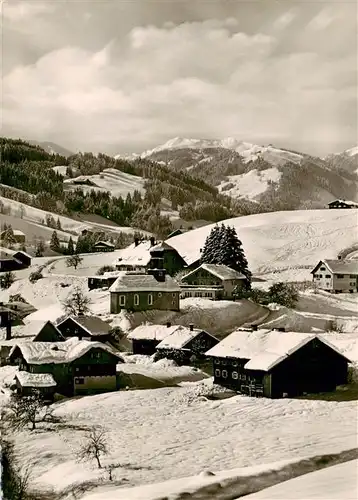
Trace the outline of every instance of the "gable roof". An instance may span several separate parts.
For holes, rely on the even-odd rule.
[[[315,273],[318,268],[323,264],[326,266],[329,271],[333,274],[358,274],[358,260],[329,259],[325,259],[320,261],[311,272],[311,274]]]
[[[28,252],[21,251],[17,251],[12,255],[14,259],[15,257],[15,256],[20,254],[30,259],[32,259],[32,256],[27,253]]]
[[[232,280],[247,279],[244,275],[229,267],[225,265],[213,264],[201,264],[200,266],[189,273],[187,275],[183,276],[182,280],[193,274],[195,274],[198,270],[203,269],[223,281],[228,280]]]
[[[91,336],[109,335],[108,334],[111,328],[109,324],[104,321],[100,318],[95,316],[68,316],[57,323],[57,327],[61,325],[66,321],[70,319],[76,324],[81,327]]]
[[[150,251],[152,247],[150,240],[140,241],[137,246],[133,243],[129,246],[121,250],[118,259],[114,263],[114,265],[141,266],[147,266],[151,258]]]
[[[13,326],[11,333],[11,341],[16,342],[23,340],[31,340],[31,341],[35,340],[47,323],[49,323],[56,329],[58,333],[60,338],[62,338],[62,334],[56,327],[54,324],[47,320],[35,320],[23,325]]]
[[[35,373],[30,373],[26,371],[20,371],[15,374],[15,378],[17,378],[22,387],[56,387],[57,384],[52,375],[53,374],[43,373],[39,374]]]
[[[268,371],[305,345],[313,339],[317,338],[350,362],[348,358],[339,351],[337,347],[331,344],[328,340],[321,336],[309,333],[289,332],[282,332],[274,330],[261,329],[256,331],[251,331],[237,330],[232,333],[215,346],[205,353],[208,356],[225,358],[227,357],[248,360],[244,367],[250,370]]]
[[[65,364],[70,363],[86,354],[86,353],[92,349],[97,348],[107,352],[118,358],[118,362],[123,362],[123,360],[114,349],[100,342],[96,342],[84,340],[79,341],[77,338],[72,338],[63,342],[30,342],[24,343],[20,342],[13,346],[9,354],[10,358],[17,348],[19,348],[26,362],[30,364]]]
[[[173,247],[166,243],[166,242],[163,241],[155,245],[150,248],[150,252],[155,251],[160,251],[169,250],[177,252]]]
[[[358,203],[353,201],[341,199],[337,199],[327,204],[329,205],[337,203],[341,203],[349,205],[356,206],[358,209]]]
[[[154,276],[150,274],[140,273],[122,272],[109,289],[110,293],[131,292],[143,291],[148,292],[154,291],[169,292],[180,292],[180,288],[176,281],[167,274],[165,276],[165,281],[161,282],[156,280]]]
[[[178,325],[171,325],[169,328],[167,325],[149,324],[142,324],[129,333],[127,337],[130,340],[156,340],[160,341],[164,340],[167,336],[171,334],[181,327]]]
[[[157,349],[180,349],[184,348],[188,343],[204,331],[201,329],[196,329],[190,330],[190,327],[181,326],[168,336],[167,336],[158,344]],[[206,332],[204,333],[208,334],[216,340],[213,336]]]
[[[98,241],[94,244],[94,246],[101,245],[102,245],[113,248],[115,247],[115,245],[109,242],[105,241],[104,241],[100,240],[102,241]]]

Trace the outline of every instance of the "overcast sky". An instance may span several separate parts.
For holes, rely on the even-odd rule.
[[[137,152],[156,146],[173,137],[216,138],[232,137],[260,144],[271,143],[321,155],[346,149],[357,144],[357,1],[302,0],[298,2],[291,1],[161,0],[68,1],[6,0],[2,7],[3,39],[2,80],[2,135],[52,141],[74,150],[103,151],[110,154]]]

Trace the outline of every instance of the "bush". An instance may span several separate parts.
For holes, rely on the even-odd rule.
[[[295,308],[298,301],[299,297],[298,291],[294,285],[282,282],[278,282],[280,283],[276,283],[270,287],[268,293],[270,297],[270,301],[289,308]]]
[[[108,265],[104,265],[97,271],[97,275],[102,275],[106,272],[110,272],[115,271],[115,268],[112,266]]]
[[[43,276],[40,270],[35,270],[37,271],[33,271],[29,276],[29,281],[32,283],[34,283],[39,280],[43,278]]]
[[[0,287],[3,289],[7,289],[11,287],[15,280],[15,276],[13,272],[9,271],[10,272],[6,272],[0,276]]]

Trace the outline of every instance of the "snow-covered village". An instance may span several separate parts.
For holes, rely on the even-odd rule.
[[[11,0],[2,6],[3,41],[2,120],[0,179],[0,496],[6,500],[238,500],[352,500],[358,498],[358,196],[356,5],[313,2],[142,2],[43,2],[39,0]]]

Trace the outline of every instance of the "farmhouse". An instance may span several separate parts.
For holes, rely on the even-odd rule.
[[[172,325],[168,321],[166,325],[148,324],[143,324],[134,329],[133,331],[128,334],[127,338],[132,341],[132,348],[133,354],[150,355],[155,354],[157,345],[169,335],[173,333],[181,327],[180,325]]]
[[[115,250],[115,246],[111,243],[106,241],[97,241],[93,246],[93,251],[96,252],[110,252]]]
[[[0,240],[2,240],[6,239],[7,235],[11,234],[11,239],[12,239],[14,243],[20,244],[24,244],[26,240],[26,238],[25,233],[19,230],[13,229],[12,231],[6,230],[2,231],[0,234]]]
[[[358,260],[345,260],[341,259],[333,260],[329,260],[325,259],[320,261],[311,272],[313,276],[313,283],[319,288],[330,292],[337,293],[348,292],[353,293],[358,291]]]
[[[124,360],[111,348],[99,342],[90,342],[73,338],[62,342],[29,342],[19,343],[13,347],[10,353],[10,363],[19,365],[19,372],[23,371],[33,374],[51,375],[56,383],[56,392],[68,396],[111,391],[116,390],[116,365]]]
[[[122,273],[110,288],[110,313],[116,314],[123,310],[135,311],[154,310],[168,310],[179,311],[179,301],[180,289],[178,284],[169,276],[165,274],[165,270],[151,270],[153,274],[126,272]]]
[[[140,240],[136,237],[133,244],[121,251],[120,256],[114,263],[117,270],[122,271],[138,271],[143,272],[154,266],[152,260],[159,256],[164,259],[163,264],[168,274],[172,276],[184,268],[186,264],[184,260],[174,248],[164,242],[157,244],[153,236],[148,240]]]
[[[109,271],[101,275],[92,276],[88,277],[88,286],[89,290],[104,288],[109,288],[116,280],[120,274],[122,272],[118,271]]]
[[[35,390],[39,392],[45,401],[52,402],[54,397],[55,390],[57,385],[56,382],[51,374],[36,373],[32,373],[25,371],[19,371],[15,376],[15,380],[17,392],[18,395],[24,396],[28,396],[34,393]]]
[[[157,349],[156,359],[160,359],[165,358],[174,360],[177,364],[189,364],[194,359],[203,359],[207,350],[217,345],[219,341],[214,336],[203,330],[195,328],[193,324],[190,324],[189,327],[181,326],[173,331],[170,335],[165,337],[157,346],[156,351]]]
[[[329,209],[356,209],[358,208],[358,204],[357,202],[349,201],[342,199],[338,199],[333,201],[328,204]]]
[[[351,362],[322,336],[308,333],[284,332],[264,329],[255,331],[239,329],[231,334],[206,353],[213,360],[214,382],[223,386],[251,396],[263,396],[271,398],[294,397],[310,393],[329,392],[335,390],[336,386],[347,383],[348,365]]]
[[[80,340],[86,340],[103,342],[107,342],[110,337],[110,325],[97,316],[70,316],[57,323],[56,327],[66,339],[76,337]]]
[[[246,283],[246,277],[242,274],[225,265],[209,264],[202,264],[196,269],[184,276],[181,280],[181,298],[192,297],[202,297],[215,300],[224,299],[229,299],[233,298],[233,293],[236,287],[244,287]]]
[[[31,256],[26,253],[27,252],[19,251],[10,256],[1,258],[0,261],[0,272],[4,272],[20,270],[31,266]]]

